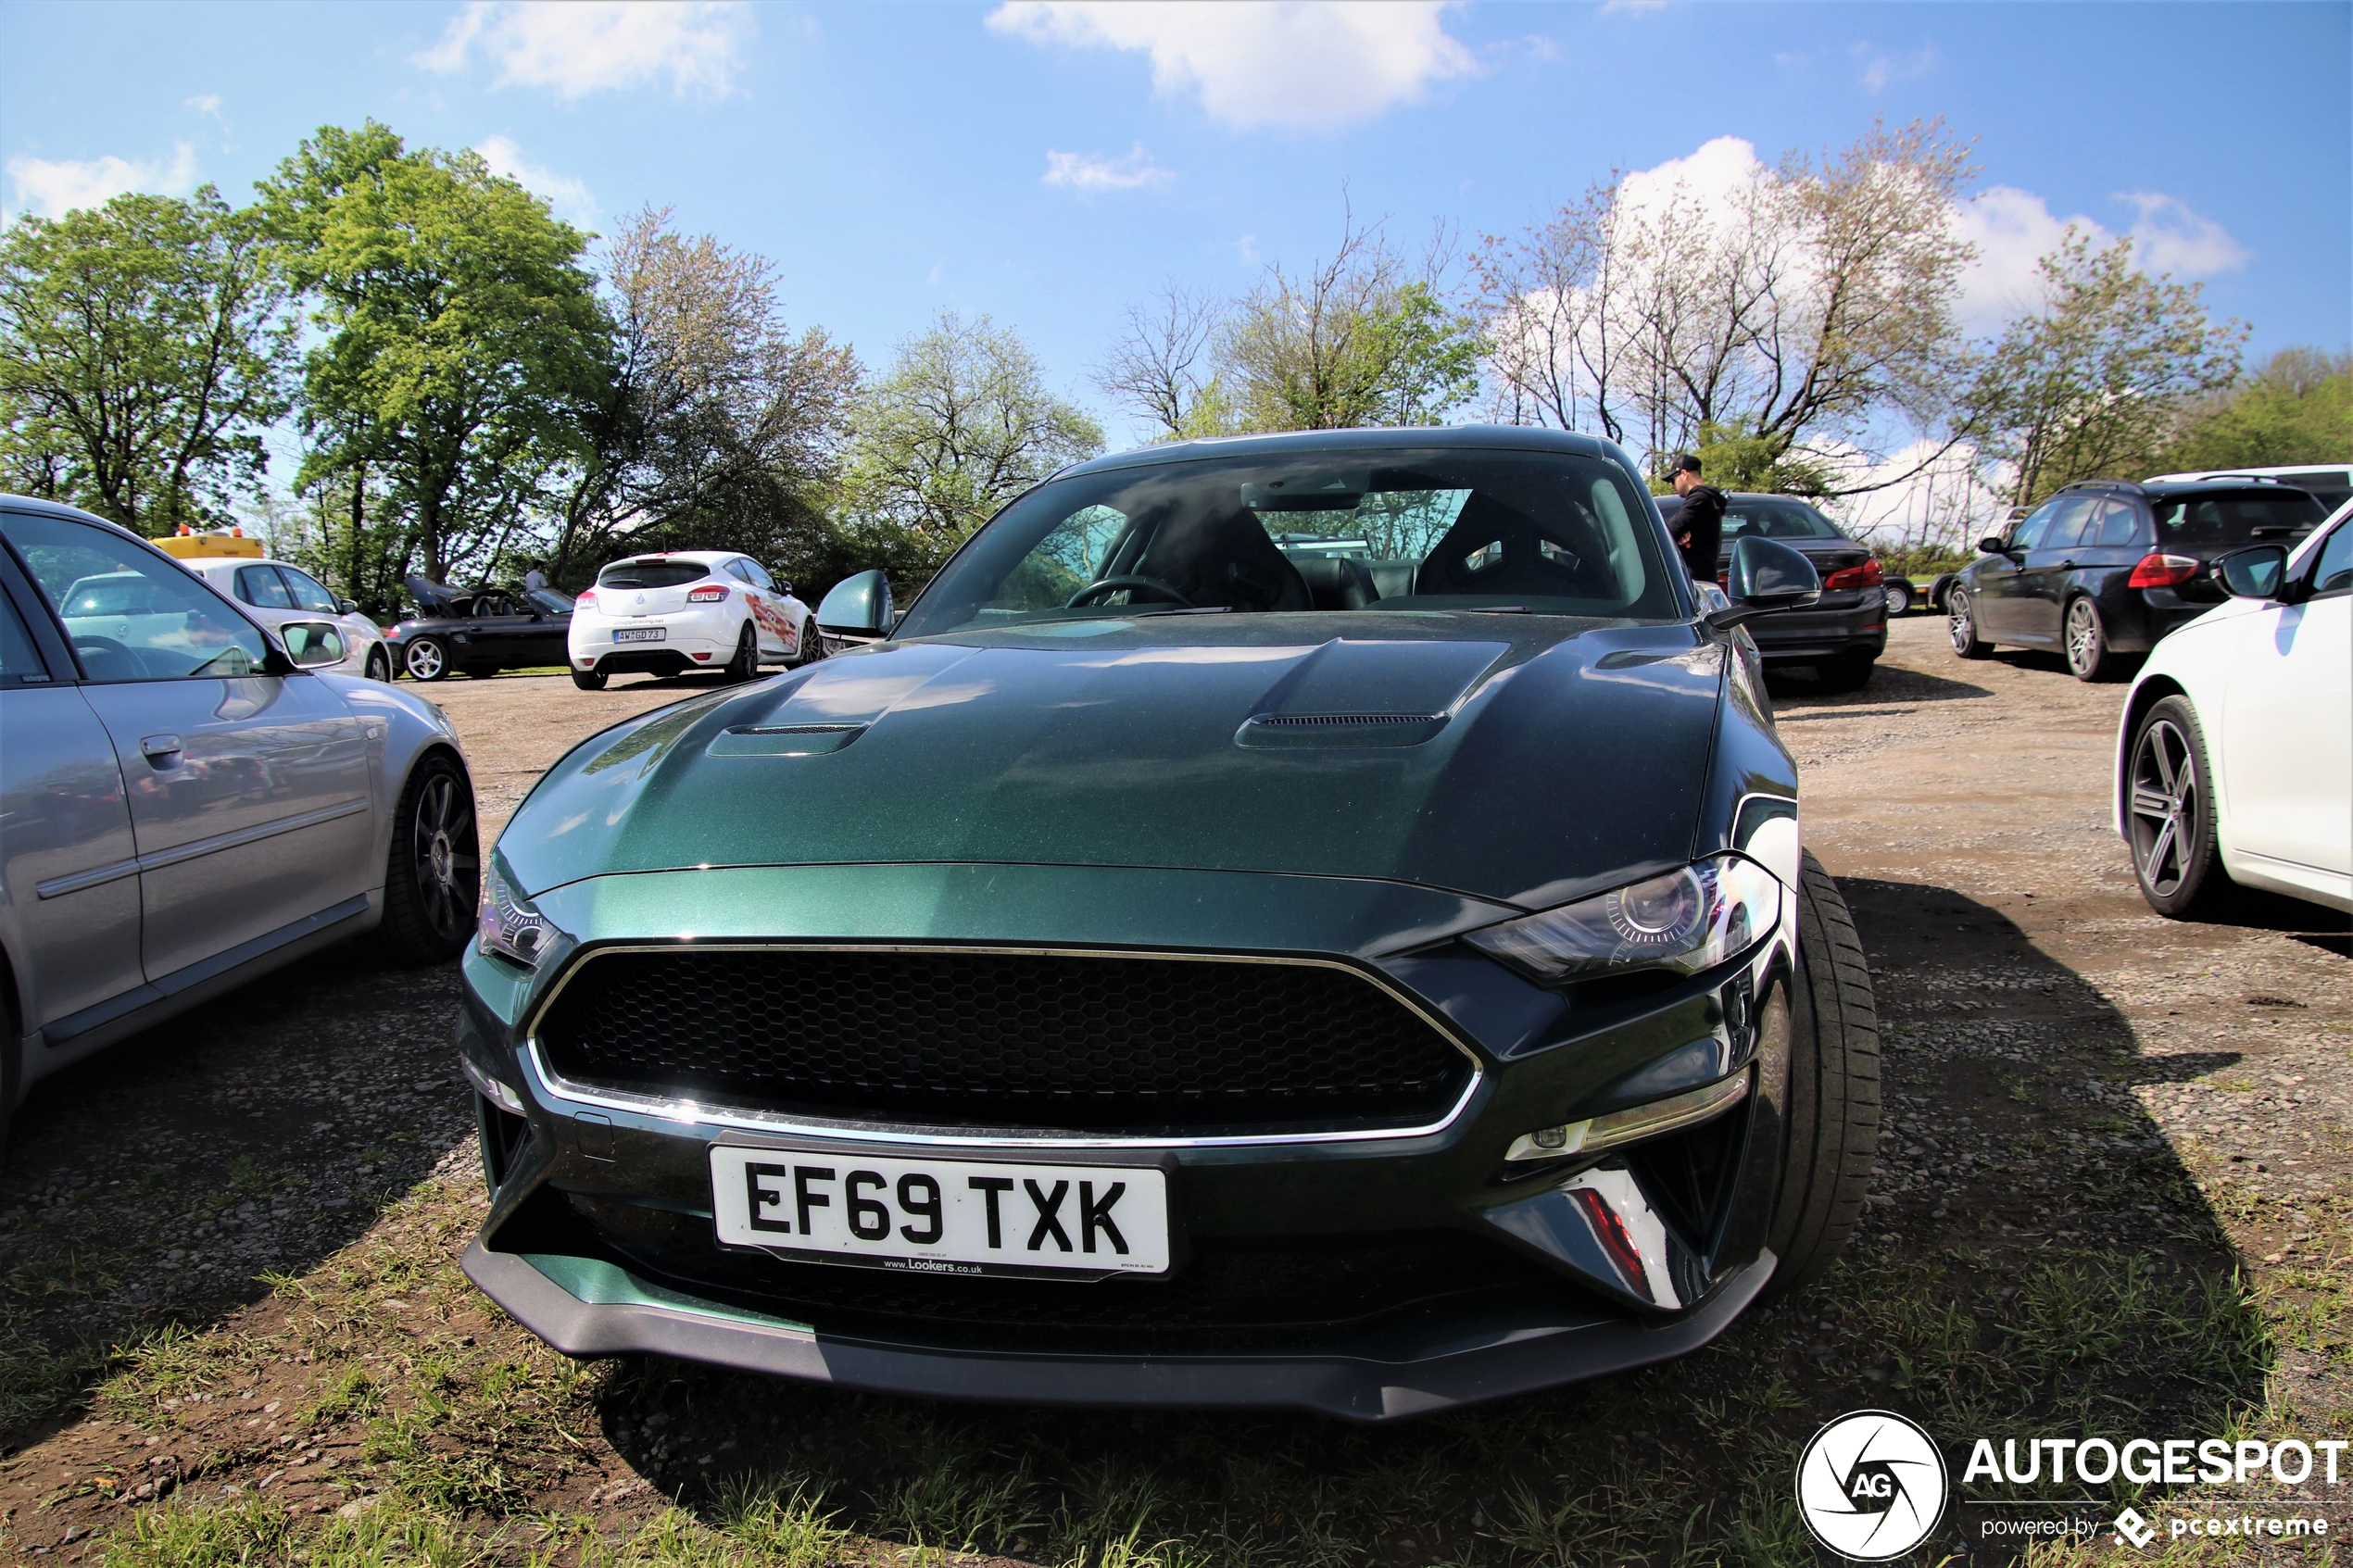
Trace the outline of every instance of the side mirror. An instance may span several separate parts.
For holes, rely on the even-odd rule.
[[[341,631],[327,621],[292,621],[280,625],[278,633],[293,664],[297,668],[309,669],[338,663],[346,656],[347,648]]]
[[[817,610],[817,621],[824,632],[872,638],[887,636],[896,626],[889,586],[885,572],[875,570],[856,574],[838,583],[824,597]]]
[[[2243,549],[2221,557],[2212,563],[2213,574],[2233,596],[2267,600],[2278,597],[2288,553],[2284,546],[2264,545]]]
[[[356,600],[346,597],[338,600],[338,613],[348,615],[357,613],[359,608]]]
[[[2000,534],[1989,534],[1979,541],[1977,548],[1983,554],[2007,556],[2011,553],[2008,542]]]
[[[1801,551],[1771,539],[1751,535],[1734,541],[1722,587],[1730,605],[1705,613],[1704,619],[1709,626],[1723,630],[1771,612],[1809,607],[1818,601],[1821,591],[1820,576],[1813,564]]]

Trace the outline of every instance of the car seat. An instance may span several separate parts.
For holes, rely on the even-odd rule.
[[[1427,555],[1414,583],[1416,595],[1452,595],[1563,596],[1587,598],[1617,596],[1613,578],[1592,538],[1597,532],[1589,525],[1576,529],[1571,518],[1558,517],[1541,522],[1481,492],[1473,493],[1450,530]]]

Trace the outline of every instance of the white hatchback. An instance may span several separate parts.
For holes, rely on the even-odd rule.
[[[384,645],[381,628],[348,600],[340,600],[306,571],[288,563],[260,557],[196,557],[182,558],[180,564],[223,594],[238,601],[254,618],[273,630],[292,621],[330,620],[343,632],[347,653],[341,662],[326,667],[334,672],[388,682],[395,678],[390,653]]]
[[[569,626],[568,647],[573,682],[583,690],[601,689],[613,674],[634,672],[673,675],[698,669],[723,671],[736,680],[755,679],[761,666],[798,665],[824,658],[824,646],[812,609],[751,558],[726,551],[683,551],[632,557],[603,567],[594,585],[578,596]]]
[[[2115,823],[2129,847],[2143,896],[2158,912],[2179,919],[2209,912],[2234,884],[2259,887],[2353,912],[2353,504],[2347,504],[2294,549],[2266,544],[2219,557],[2211,569],[2233,597],[2165,636],[2147,659],[2128,698],[2116,752]]]

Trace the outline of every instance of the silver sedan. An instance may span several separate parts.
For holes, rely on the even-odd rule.
[[[331,620],[292,620],[267,631],[223,595],[132,533],[69,507],[0,495],[0,1140],[10,1111],[34,1082],[112,1043],[323,946],[366,933],[396,961],[424,964],[455,958],[472,932],[479,872],[472,788],[457,734],[434,705],[380,683],[322,671],[346,659],[346,633]]]

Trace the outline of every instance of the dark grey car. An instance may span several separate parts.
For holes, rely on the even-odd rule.
[[[1864,687],[1886,642],[1887,600],[1881,570],[1869,547],[1848,535],[1818,509],[1795,497],[1746,493],[1728,494],[1718,575],[1740,537],[1766,537],[1806,554],[1823,581],[1819,600],[1807,609],[1779,612],[1749,622],[1749,631],[1768,665],[1811,666],[1824,688],[1839,692]],[[1679,496],[1661,496],[1657,502],[1671,534],[1683,503]]]
[[[341,633],[325,619],[264,630],[216,589],[132,533],[70,508],[0,495],[0,1127],[31,1084],[114,1042],[329,943],[371,930],[396,959],[418,963],[452,958],[472,932],[478,876],[472,791],[457,737],[436,707],[377,682],[316,671],[346,657]]]

